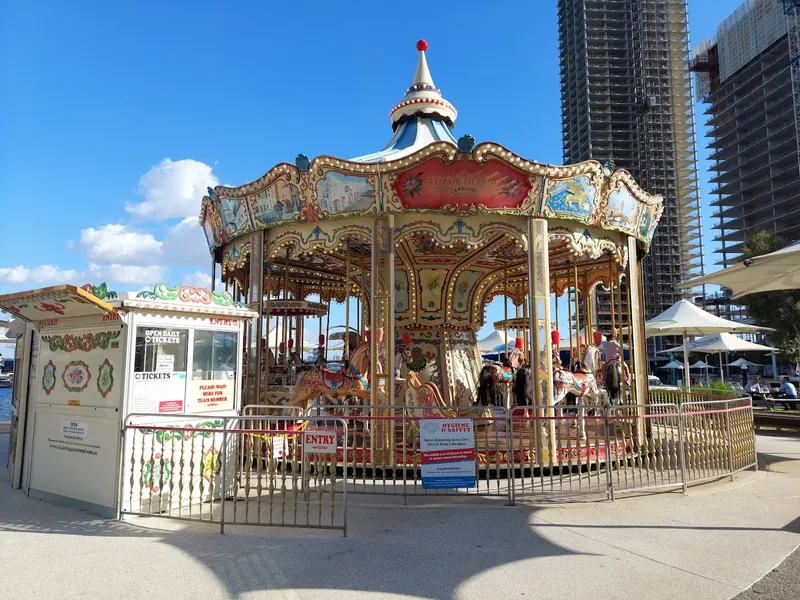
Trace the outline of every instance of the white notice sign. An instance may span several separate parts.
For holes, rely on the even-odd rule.
[[[336,453],[337,440],[335,432],[318,431],[312,430],[313,431],[305,430],[303,440],[304,452],[308,454],[328,454],[332,455]]]
[[[157,357],[156,366],[156,372],[173,372],[175,356],[170,354],[162,354]]]
[[[61,426],[62,434],[67,438],[81,438],[86,436],[88,432],[88,423],[84,423],[68,421],[61,421]]]

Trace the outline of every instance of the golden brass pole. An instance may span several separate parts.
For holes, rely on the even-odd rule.
[[[265,305],[266,321],[266,343],[264,344],[266,351],[264,354],[264,380],[263,405],[269,405],[268,391],[269,385],[269,342],[268,337],[270,330],[271,320],[270,305],[272,292],[271,291],[271,285],[272,265],[271,260],[268,260],[265,289],[266,301]]]
[[[344,360],[348,361],[350,356],[349,345],[350,331],[349,327],[350,319],[350,250],[349,237],[345,243],[346,260],[345,279],[345,334],[346,338],[345,343]]]

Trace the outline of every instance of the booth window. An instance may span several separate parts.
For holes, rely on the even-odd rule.
[[[137,327],[134,372],[187,372],[188,329],[181,329],[155,327]]]
[[[193,353],[192,380],[235,380],[238,343],[238,332],[196,330],[194,334]]]

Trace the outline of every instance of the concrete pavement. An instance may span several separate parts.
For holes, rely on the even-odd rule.
[[[0,477],[0,588],[8,598],[138,598],[158,594],[172,600],[230,598],[368,598],[584,598],[605,597],[730,599],[774,568],[800,544],[800,437],[761,434],[757,439],[763,470],[738,474],[734,483],[725,481],[692,488],[687,495],[676,492],[625,498],[612,502],[543,503],[505,507],[502,501],[412,499],[404,508],[401,499],[350,495],[349,538],[328,532],[229,527],[223,537],[212,527],[144,518],[124,523],[102,520],[82,512],[32,500],[9,488],[7,478]],[[8,437],[0,435],[0,457]]]

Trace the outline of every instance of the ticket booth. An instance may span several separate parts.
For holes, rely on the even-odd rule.
[[[31,497],[79,507],[105,516],[117,515],[121,485],[122,425],[128,414],[143,414],[145,420],[167,422],[198,415],[236,416],[241,405],[241,376],[244,323],[258,315],[225,293],[187,286],[171,288],[159,283],[153,291],[119,294],[100,287],[64,285],[0,296],[0,308],[29,323],[20,354],[29,356],[15,378],[25,378],[26,385],[14,386],[21,394],[13,400],[17,417],[15,463],[20,485]]]

